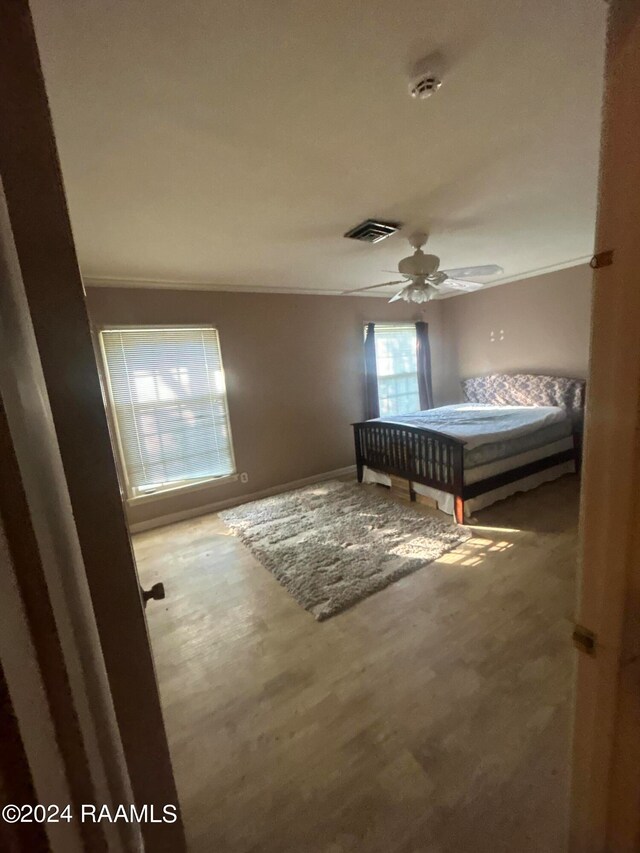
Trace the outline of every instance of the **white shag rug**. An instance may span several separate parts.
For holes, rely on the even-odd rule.
[[[372,487],[329,481],[222,511],[219,515],[256,557],[288,591],[299,604],[320,620],[331,617],[403,577],[427,565],[469,538],[471,534],[466,528],[432,518],[407,505],[399,504]]]

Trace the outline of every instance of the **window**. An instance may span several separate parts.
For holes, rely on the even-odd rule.
[[[116,328],[104,330],[100,334],[110,401],[117,430],[119,448],[129,496],[133,497],[231,475],[235,469],[227,406],[223,367],[217,329],[184,327],[148,328]]]
[[[420,410],[417,368],[416,345],[416,329],[414,324],[393,325],[389,324],[375,324],[375,345],[380,417],[412,412]]]

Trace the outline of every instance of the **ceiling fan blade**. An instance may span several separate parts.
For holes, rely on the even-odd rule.
[[[398,284],[404,284],[406,280],[402,279],[403,280],[398,280],[364,287],[352,290],[343,291],[341,295],[346,295],[360,292],[376,288],[392,286]]]
[[[451,291],[462,291],[471,292],[480,289],[484,286],[482,283],[466,280],[461,280],[448,277],[438,285],[436,286],[438,291],[444,292]]]
[[[500,274],[504,272],[503,268],[497,265],[486,265],[482,266],[470,267],[442,270],[441,272],[446,273],[447,277],[454,279],[458,279],[477,278],[496,275]]]
[[[405,288],[403,288],[397,292],[394,296],[389,299],[389,303],[392,303],[398,301],[402,299],[404,294]]]

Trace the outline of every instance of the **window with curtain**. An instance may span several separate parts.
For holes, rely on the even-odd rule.
[[[227,405],[223,367],[218,332],[212,327],[148,327],[144,328],[110,328],[100,332],[100,338],[110,402],[117,431],[118,443],[129,496],[133,497],[228,476],[235,472],[235,468]]]
[[[420,404],[416,352],[416,324],[375,324],[375,347],[380,417],[412,412],[420,410]]]

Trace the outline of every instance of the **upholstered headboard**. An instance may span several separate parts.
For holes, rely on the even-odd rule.
[[[553,376],[526,374],[490,374],[461,381],[465,397],[469,402],[484,403],[492,405],[557,406],[564,408],[577,420],[581,420],[585,402],[585,390],[586,384],[584,380]]]

